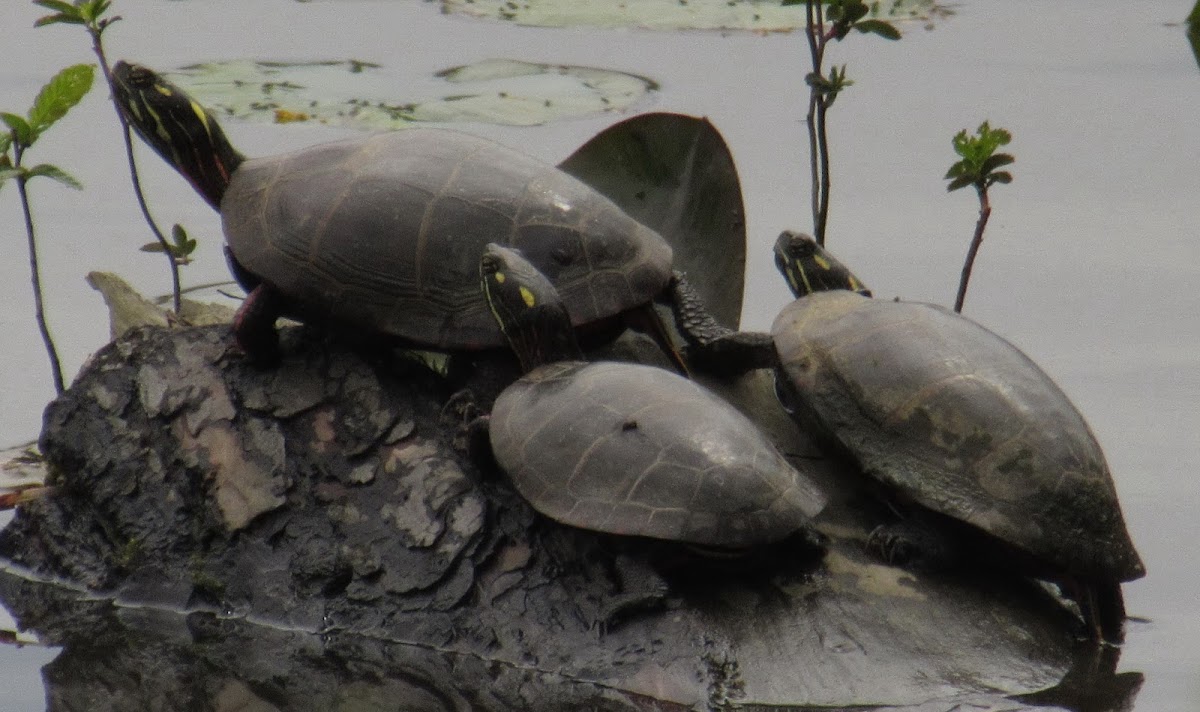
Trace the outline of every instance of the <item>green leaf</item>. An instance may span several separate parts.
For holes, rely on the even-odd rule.
[[[953,164],[947,172],[944,178],[947,179],[957,178],[962,176],[967,172],[967,167],[964,161],[960,161]]]
[[[44,16],[35,21],[34,28],[46,26],[52,24],[74,24],[81,25],[85,24],[84,19],[71,16],[53,15]]]
[[[56,166],[49,164],[40,164],[28,170],[28,177],[43,176],[53,179],[69,187],[79,190],[83,190],[83,185],[75,178]]]
[[[23,146],[27,146],[31,144],[33,139],[33,130],[29,123],[22,117],[18,115],[6,112],[0,112],[0,118],[9,128],[12,133],[9,141],[15,142]]]
[[[989,180],[996,183],[1007,184],[1011,183],[1012,179],[1012,175],[1008,172],[1002,171],[994,173],[989,176]]]
[[[172,228],[172,239],[175,243],[171,248],[172,253],[178,258],[184,259],[186,264],[186,259],[196,248],[199,243],[195,240],[189,238],[187,233],[181,224],[175,224]]]
[[[901,39],[901,34],[897,28],[889,22],[881,20],[873,20],[864,20],[856,23],[853,27],[861,33],[868,34],[875,34],[889,40],[897,40]]]
[[[85,96],[91,88],[94,77],[94,66],[89,64],[77,64],[62,70],[43,87],[29,113],[29,121],[36,135],[40,134],[60,119]]]
[[[962,188],[974,184],[974,180],[969,176],[960,176],[951,182],[947,187],[947,191],[951,192]]]
[[[57,11],[56,14],[44,16],[35,21],[34,26],[39,27],[52,24],[85,24],[78,7],[69,3],[58,0],[34,0],[34,4],[51,10]]]
[[[165,246],[157,241],[145,244],[139,248],[140,251],[150,253],[161,253],[170,248]]]
[[[982,162],[981,169],[981,173],[987,174],[992,172],[997,168],[1014,163],[1016,159],[1009,154],[1002,153],[993,155]]]
[[[66,15],[79,15],[79,10],[76,6],[62,0],[33,0],[33,4],[47,9],[56,11]]]

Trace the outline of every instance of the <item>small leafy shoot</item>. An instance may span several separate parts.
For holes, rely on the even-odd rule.
[[[136,198],[151,231],[160,245],[160,251],[167,256],[171,276],[175,310],[177,315],[181,307],[181,290],[179,272],[181,261],[177,259],[174,247],[170,245],[151,215],[142,192],[133,151],[130,131],[125,119],[116,103],[116,92],[112,91],[112,81],[111,70],[104,50],[102,37],[105,29],[120,20],[121,16],[103,17],[111,7],[111,0],[75,0],[72,4],[61,0],[33,0],[34,4],[54,12],[35,21],[35,28],[55,24],[79,25],[84,27],[92,42],[92,49],[99,60],[104,79],[108,84],[122,130],[130,172]],[[60,99],[71,96],[72,87],[68,85],[55,90]],[[48,109],[55,104],[50,103]]]
[[[185,265],[191,262],[191,255],[197,247],[197,241],[188,237],[185,228],[179,224],[174,224],[171,232],[172,241],[165,246],[157,241],[145,244],[139,250],[150,253],[158,253],[169,250],[178,264]]]
[[[39,27],[54,24],[84,25],[94,37],[98,37],[109,25],[120,20],[120,15],[109,18],[102,17],[111,5],[111,0],[77,0],[74,4],[58,0],[33,0],[33,4],[54,11],[53,14],[44,16],[35,21],[34,26]]]
[[[965,129],[957,133],[952,140],[953,148],[960,159],[951,166],[943,178],[950,181],[946,190],[953,191],[969,186],[975,187],[980,203],[980,212],[976,227],[962,271],[954,309],[961,312],[973,267],[991,211],[988,188],[996,183],[1007,184],[1012,181],[1011,172],[996,170],[1015,162],[1012,154],[995,152],[1001,147],[1008,145],[1012,138],[1010,132],[1001,128],[993,129],[985,120],[973,135],[969,135]]]
[[[1005,129],[993,129],[986,120],[978,128],[975,135],[968,135],[965,129],[954,136],[952,143],[955,151],[961,159],[952,165],[944,178],[952,182],[946,188],[950,192],[973,184],[978,190],[983,190],[995,183],[1009,184],[1013,178],[1009,172],[996,169],[1013,163],[1015,159],[1008,153],[995,153],[996,149],[1011,143],[1011,134]]]
[[[42,88],[25,117],[9,112],[0,112],[0,118],[8,130],[0,133],[0,188],[10,180],[16,183],[25,224],[35,311],[34,316],[46,349],[56,392],[61,395],[65,388],[61,364],[45,316],[35,229],[27,187],[30,180],[36,177],[46,177],[77,189],[82,188],[77,180],[58,167],[48,164],[38,164],[30,168],[23,165],[24,154],[41,135],[58,121],[85,96],[92,86],[94,71],[93,66],[80,64],[65,68],[58,73]]]
[[[862,0],[780,0],[784,6],[805,4],[806,8],[806,24],[805,33],[810,52],[811,69],[804,78],[809,88],[809,106],[806,118],[809,142],[813,233],[818,244],[824,245],[829,209],[829,197],[831,185],[829,148],[826,114],[842,90],[854,83],[847,78],[845,65],[831,68],[827,77],[824,71],[825,50],[831,40],[842,40],[854,30],[862,34],[874,34],[889,40],[900,40],[901,34],[894,24],[878,17],[880,10],[880,2],[867,3]]]

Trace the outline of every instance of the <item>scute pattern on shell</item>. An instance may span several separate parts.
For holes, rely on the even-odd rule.
[[[658,368],[624,363],[560,362],[535,369],[502,393],[492,410],[491,441],[498,464],[509,474],[519,492],[545,515],[569,525],[604,532],[727,547],[741,547],[779,540],[797,531],[824,506],[825,496],[803,475],[794,469],[746,417],[715,395],[691,381]]]
[[[482,138],[440,129],[412,129],[316,146],[280,156],[246,160],[235,173],[220,207],[230,250],[243,269],[281,292],[297,315],[395,336],[413,343],[442,348],[489,348],[504,344],[478,288],[478,259],[486,242],[495,242],[517,248],[555,283],[576,325],[608,317],[645,303],[664,289],[670,277],[672,252],[661,236],[630,218],[607,198],[557,168]]]
[[[869,299],[845,290],[811,294],[792,303],[779,314],[772,329],[783,370],[796,389],[802,415],[836,439],[859,463],[863,470],[928,508],[970,523],[1068,572],[1103,580],[1136,578],[1145,572],[1126,531],[1113,482],[1100,446],[1081,415],[1054,382],[1018,348],[978,324],[935,305]]]

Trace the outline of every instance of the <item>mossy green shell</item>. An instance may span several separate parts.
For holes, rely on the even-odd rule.
[[[825,498],[815,485],[789,464],[752,422],[729,404],[696,383],[662,369],[625,363],[558,362],[534,369],[503,392],[496,401],[491,415],[490,438],[498,464],[507,472],[519,492],[540,512],[565,524],[597,531],[723,547],[742,547],[779,540],[799,530],[824,506]]]
[[[517,248],[556,285],[576,325],[608,317],[649,301],[664,289],[671,275],[672,250],[658,234],[636,222],[594,189],[552,166],[482,138],[440,129],[411,129],[315,146],[284,155],[246,160],[233,175],[220,207],[231,254],[245,271],[283,294],[295,315],[398,337],[417,344],[442,348],[482,348],[502,346],[504,341],[479,289],[478,262],[485,243],[494,242]]]
[[[870,299],[845,290],[810,294],[785,307],[774,323],[773,333],[783,372],[795,387],[801,415],[834,438],[872,476],[924,506],[973,525],[1032,554],[1061,571],[1104,580],[1131,580],[1145,571],[1127,533],[1111,476],[1100,447],[1080,413],[1051,379],[1018,348],[973,321],[935,305]]]

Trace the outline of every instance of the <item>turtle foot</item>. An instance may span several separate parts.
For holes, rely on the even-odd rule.
[[[489,439],[490,416],[480,407],[473,391],[468,388],[463,388],[450,396],[441,410],[438,420],[448,429],[453,429],[452,445],[456,451],[467,454],[484,472],[497,467],[492,452]]]
[[[913,520],[906,520],[877,526],[870,534],[866,542],[866,549],[890,565],[922,571],[943,571],[953,568],[959,560],[958,548],[952,544],[946,536],[927,523]]]
[[[264,285],[260,285],[251,290],[235,315],[233,322],[233,331],[237,345],[256,366],[271,367],[278,365],[282,359],[279,336],[275,328],[275,322],[280,315],[282,306],[278,294]]]

